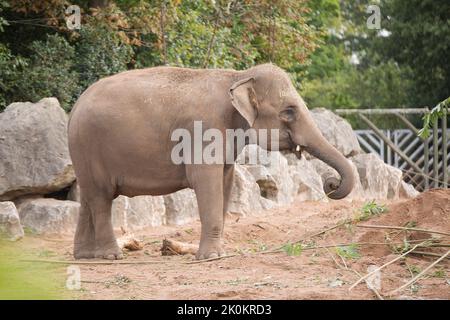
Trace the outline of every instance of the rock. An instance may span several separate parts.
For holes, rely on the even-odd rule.
[[[163,196],[165,206],[166,210],[166,220],[167,224],[174,225],[180,225],[188,223],[195,220],[199,218],[198,207],[195,192],[191,189],[184,189],[168,195]]]
[[[404,181],[401,181],[399,192],[399,197],[402,198],[414,198],[420,194],[420,192],[415,189],[413,185],[409,184]]]
[[[67,133],[66,134],[68,117],[55,98],[44,98],[37,103],[21,102],[10,104],[0,115],[0,200],[10,200],[25,194],[44,194],[54,192],[69,186],[75,178],[68,150]]]
[[[294,191],[294,183],[290,175],[288,161],[280,152],[272,152],[264,150],[256,145],[247,145],[239,156],[237,162],[243,165],[253,177],[255,182],[262,188],[260,194],[265,198],[274,202],[279,205],[283,205],[291,203],[293,201]],[[236,164],[236,168],[240,167]]]
[[[21,203],[18,208],[21,221],[23,226],[27,227],[38,234],[55,233],[72,233],[75,231],[80,204],[73,201],[59,200],[48,198],[42,198],[27,200]]]
[[[115,228],[123,227],[126,230],[138,230],[146,227],[162,225],[166,223],[164,198],[161,196],[138,196],[130,198],[125,196],[119,196],[113,201],[112,212],[112,221]],[[67,196],[68,200],[80,202],[80,190],[76,181],[71,187]]]
[[[369,154],[360,154],[350,158],[355,165],[358,171],[359,177],[367,199],[398,199],[400,187],[402,180],[402,171],[384,163],[376,154],[371,153]]]
[[[326,201],[321,178],[312,165],[303,157],[299,160],[293,153],[267,152],[255,145],[246,146],[238,159],[242,163],[248,163],[248,159],[252,154],[260,162],[256,165],[243,165],[253,176],[260,188],[260,193],[263,198],[261,204],[264,209],[282,205],[287,205],[291,203],[296,199],[301,201],[314,200],[322,200]]]
[[[302,155],[302,159],[297,159],[296,163],[289,167],[289,172],[294,184],[294,192],[293,196],[300,201],[314,200],[327,201],[327,198],[323,190],[323,185],[321,177],[311,162],[306,160]]]
[[[354,133],[352,128],[348,122],[329,110],[322,108],[311,109],[311,114],[321,132],[327,141],[331,143],[335,147],[345,156],[348,157],[353,156],[362,152],[356,136]]]
[[[24,233],[17,210],[13,202],[6,201],[8,202],[0,202],[0,237],[12,241],[16,241],[24,237]]]
[[[234,181],[231,192],[230,200],[228,208],[228,213],[237,214],[243,216],[256,214],[263,209],[262,202],[261,191],[253,175],[249,172],[245,166],[235,165],[235,172]],[[265,206],[269,206],[270,202],[264,202]]]
[[[273,176],[270,173],[267,168],[261,165],[249,165],[242,168],[246,169],[253,177],[255,181],[259,187],[259,192],[262,197],[273,201],[277,201],[279,189],[278,188],[277,182]],[[237,165],[240,171],[241,166]]]
[[[146,227],[162,225],[166,223],[166,215],[165,217],[166,210],[163,197],[161,196],[138,196],[131,198],[124,196],[119,196],[113,201],[112,212],[112,218],[113,226],[117,228],[123,227],[126,230],[138,230]]]
[[[67,200],[75,201],[80,202],[80,190],[77,182],[75,181],[70,188],[67,196]]]
[[[322,184],[328,179],[326,178],[333,177],[339,179],[341,178],[337,171],[322,161],[318,159],[313,159],[308,162],[314,167],[315,170],[321,178]],[[359,174],[357,168],[353,162],[349,161],[353,171],[354,175],[354,186],[352,192],[344,199],[349,200],[363,200],[367,197],[359,178]]]

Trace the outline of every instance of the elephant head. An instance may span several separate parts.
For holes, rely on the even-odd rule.
[[[346,158],[324,138],[315,123],[305,103],[296,90],[286,72],[272,64],[263,64],[240,72],[240,78],[230,87],[230,95],[233,106],[246,121],[251,128],[257,129],[279,129],[279,150],[293,150],[298,154],[303,149],[332,167],[339,173],[341,180],[334,178],[328,178],[324,184],[324,191],[331,199],[340,199],[346,197],[352,190],[354,183],[354,177],[351,166]],[[272,149],[269,144],[268,149]]]

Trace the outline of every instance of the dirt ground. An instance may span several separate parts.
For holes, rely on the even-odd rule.
[[[333,226],[345,219],[353,219],[360,215],[364,202],[335,201],[331,202],[297,202],[288,207],[274,209],[258,216],[244,217],[229,216],[226,223],[224,243],[227,253],[242,253],[238,256],[207,262],[189,264],[193,259],[193,255],[177,256],[161,256],[160,249],[163,238],[168,238],[189,243],[198,243],[200,223],[196,222],[178,227],[172,226],[149,228],[133,234],[145,244],[143,250],[126,252],[125,262],[148,262],[141,264],[96,265],[79,265],[81,272],[81,290],[68,292],[69,297],[80,299],[337,299],[377,299],[376,295],[364,281],[349,292],[349,287],[367,272],[369,266],[380,266],[398,256],[392,248],[377,243],[388,242],[398,244],[397,249],[405,251],[405,242],[438,237],[447,248],[426,248],[422,251],[441,256],[448,248],[450,237],[445,235],[358,227],[364,225],[410,226],[450,233],[450,191],[432,190],[414,199],[382,202],[388,210],[366,221],[348,224],[318,236],[308,238],[313,234]],[[412,286],[392,296],[387,296],[388,292],[404,284],[435,260],[438,256],[410,255],[381,270],[381,284],[378,290],[382,297],[388,299],[450,299],[450,259],[445,259]],[[29,236],[20,244],[36,258],[72,260],[72,237]],[[258,252],[295,242],[304,239],[302,252],[296,252],[296,247],[291,245],[291,255],[284,251],[264,254]],[[308,246],[326,246],[340,244],[349,246],[305,249]],[[63,274],[66,266],[60,265],[59,269]],[[364,243],[359,246],[349,244]]]

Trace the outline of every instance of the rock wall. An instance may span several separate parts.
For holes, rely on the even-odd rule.
[[[35,103],[12,103],[0,116],[0,202],[0,235],[15,241],[23,236],[22,226],[37,233],[74,233],[80,204],[80,197],[68,151],[66,131],[67,117],[55,98],[47,98]],[[239,215],[258,215],[273,207],[289,205],[294,201],[329,201],[323,191],[323,181],[330,176],[338,176],[337,172],[319,160],[307,155],[299,159],[292,154],[273,152],[267,154],[256,145],[246,146],[235,166],[235,176],[228,212]],[[325,109],[313,109],[312,115],[324,137],[346,156],[354,169],[355,177],[355,188],[346,199],[350,201],[357,199],[391,199],[416,196],[418,192],[411,186],[402,181],[402,171],[385,164],[375,154],[363,154],[351,127],[345,120]],[[182,225],[198,218],[198,210],[195,193],[188,188],[165,196],[142,196],[131,198],[120,196],[113,202],[112,217],[114,227],[130,230],[167,224]],[[264,160],[250,166],[246,160],[253,156]]]

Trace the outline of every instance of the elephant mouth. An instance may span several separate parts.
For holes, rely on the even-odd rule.
[[[288,132],[290,142],[291,148],[290,146],[290,151],[298,158],[296,159],[301,159],[302,155],[302,150],[303,152],[304,147],[299,145],[300,144],[296,144],[292,138],[292,136],[290,132]]]

